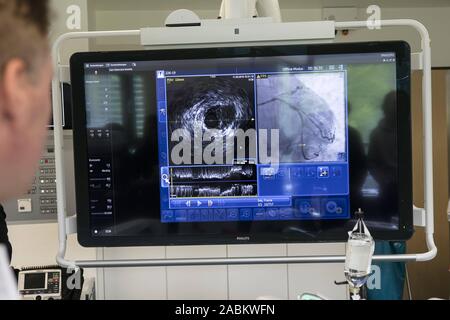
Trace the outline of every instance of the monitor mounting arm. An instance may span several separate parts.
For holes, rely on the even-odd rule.
[[[60,84],[63,69],[59,57],[59,50],[66,40],[132,36],[141,36],[141,44],[148,49],[194,47],[234,46],[238,43],[266,45],[277,44],[333,41],[336,30],[366,28],[366,21],[337,22],[327,21],[287,23],[270,22],[266,27],[264,22],[256,25],[239,18],[239,31],[236,35],[236,21],[232,23],[214,24],[203,24],[191,27],[167,28],[147,28],[140,30],[78,32],[61,35],[55,42],[52,49],[53,63],[56,72],[52,84],[52,89],[55,147],[59,241],[59,249],[56,259],[59,265],[69,268],[83,267],[87,268],[108,267],[180,266],[211,265],[287,264],[296,263],[337,263],[345,261],[345,256],[318,256],[235,258],[193,259],[175,259],[109,260],[70,261],[66,259],[67,235],[75,229],[76,219],[67,218],[63,152],[63,133],[61,113]],[[418,32],[421,38],[422,52],[415,57],[417,64],[423,71],[422,86],[423,94],[422,108],[424,123],[424,169],[425,173],[424,186],[425,209],[417,209],[425,212],[425,232],[428,251],[424,253],[392,255],[378,255],[373,257],[373,261],[427,261],[433,259],[438,252],[434,242],[433,166],[432,113],[431,78],[431,52],[429,35],[425,26],[416,20],[404,19],[382,20],[381,27],[412,27]],[[208,33],[192,32],[194,28],[203,28],[211,28]]]
[[[246,19],[258,17],[271,17],[273,20],[273,22],[281,22],[281,12],[278,0],[223,0],[221,6],[219,15],[219,19]]]

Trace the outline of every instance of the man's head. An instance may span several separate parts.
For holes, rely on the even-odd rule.
[[[48,0],[0,0],[0,200],[23,193],[29,186],[38,162],[46,135],[46,126],[49,120],[50,112],[50,87],[52,72],[49,50],[47,42],[49,19]]]

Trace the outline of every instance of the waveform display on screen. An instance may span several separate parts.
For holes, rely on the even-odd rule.
[[[255,165],[237,165],[233,166],[225,166],[203,167],[189,167],[171,168],[171,177],[173,182],[182,182],[199,181],[232,180],[256,180],[256,170]]]
[[[172,197],[179,198],[193,198],[216,197],[227,197],[250,196],[255,196],[257,193],[257,189],[256,184],[239,184],[219,183],[221,184],[199,185],[201,184],[193,185],[176,185],[171,187],[171,191]]]

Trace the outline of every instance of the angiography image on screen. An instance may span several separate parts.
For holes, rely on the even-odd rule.
[[[345,72],[323,72],[319,73],[279,74],[261,75],[257,79],[258,128],[280,129],[280,163],[287,163],[321,161],[341,161],[346,159],[346,101]]]

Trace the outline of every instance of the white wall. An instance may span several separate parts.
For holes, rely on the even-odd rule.
[[[8,225],[10,241],[13,247],[13,254],[12,265],[17,268],[33,266],[55,265],[56,261],[55,259],[58,248],[58,232],[56,223],[47,223],[43,224]],[[67,258],[72,259],[80,260],[91,259],[95,259],[96,253],[94,249],[88,249],[80,247],[77,242],[76,237],[72,235],[68,240]],[[90,277],[95,277],[95,270],[91,270],[85,274]]]
[[[333,299],[346,299],[346,287],[334,285],[334,281],[344,281],[343,264],[318,264],[288,265],[281,265],[233,266],[166,267],[131,269],[133,268],[109,269],[99,272],[100,282],[105,282],[105,291],[100,293],[106,299],[253,299],[264,297],[271,297],[277,299],[297,299],[298,295],[306,292],[322,294]],[[291,245],[281,244],[272,245],[200,246],[192,247],[112,248],[103,250],[104,259],[118,259],[129,258],[133,259],[146,258],[162,259],[193,258],[248,257],[311,255],[327,254],[332,255],[344,255],[344,244],[295,244]]]
[[[450,2],[444,7],[417,7],[405,8],[381,7],[381,19],[407,18],[416,19],[424,24],[429,30],[432,43],[432,59],[433,67],[450,66],[450,42],[447,37],[450,30]],[[90,10],[89,26],[91,30],[138,29],[144,26],[162,26],[165,19],[171,11],[158,6],[157,10],[152,10],[147,6],[140,8],[134,8],[130,6],[127,10],[118,10],[114,8],[122,8],[113,1],[107,9],[102,6],[97,6],[95,1],[90,4]],[[338,41],[400,40],[407,40],[415,51],[420,50],[420,43],[414,30],[407,28],[386,28],[378,31],[364,30],[351,31],[347,37],[338,37]],[[291,4],[289,9],[283,9],[283,2],[281,2],[282,8],[282,17],[285,22],[322,20],[322,8],[313,8],[301,9]],[[93,49],[103,50],[112,49],[137,48],[135,39],[130,38],[121,40],[105,39],[91,43]],[[193,9],[202,19],[213,19],[217,17],[219,10],[200,10],[187,4],[183,7]],[[362,20],[368,19],[364,6],[358,10],[358,17]]]
[[[254,299],[261,297],[273,297],[277,299],[297,299],[298,295],[306,292],[319,293],[333,299],[346,299],[346,287],[334,285],[334,281],[344,281],[343,264],[318,264],[288,265],[281,265],[174,267],[138,268],[125,268],[100,270],[90,269],[84,274],[88,277],[99,276],[98,297],[106,299]],[[344,244],[274,244],[268,245],[213,246],[181,247],[151,247],[99,249],[99,257],[106,259],[150,259],[245,257],[316,255],[343,255],[345,250]],[[55,256],[58,248],[57,235],[57,225],[53,223],[45,224],[9,225],[10,240],[13,245],[13,256],[12,265],[16,267],[47,265],[55,264]],[[67,258],[77,260],[91,260],[97,257],[96,249],[79,247],[75,235],[70,235],[68,241]]]

